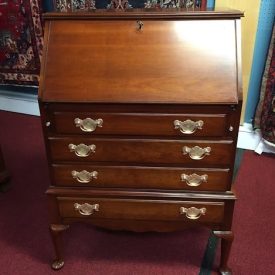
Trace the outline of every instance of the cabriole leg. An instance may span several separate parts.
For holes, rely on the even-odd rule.
[[[51,224],[50,227],[50,231],[52,239],[54,246],[56,256],[55,259],[51,265],[54,270],[58,270],[62,268],[64,266],[64,262],[62,250],[63,247],[62,242],[62,232],[69,228],[69,225],[55,224]]]
[[[228,261],[232,244],[234,237],[233,232],[231,231],[215,231],[213,232],[215,236],[221,239],[221,257],[219,270],[220,274],[225,275],[231,275],[232,273],[231,269],[228,266]]]

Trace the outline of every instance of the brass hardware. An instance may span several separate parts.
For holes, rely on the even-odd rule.
[[[91,152],[94,153],[95,153],[96,145],[92,144],[93,145],[86,145],[82,143],[78,145],[70,144],[69,143],[68,147],[70,151],[76,153],[74,154],[80,157],[85,157],[89,156]]]
[[[87,172],[89,171],[83,170],[80,172],[73,170],[71,173],[73,178],[77,179],[78,182],[83,183],[88,183],[93,179],[97,179],[98,173],[97,171]]]
[[[76,210],[82,215],[87,216],[92,215],[95,211],[99,211],[99,204],[92,204],[92,205],[88,203],[81,204],[77,203],[75,203],[74,206],[75,210]]]
[[[200,176],[200,175],[195,174],[195,173],[190,175],[184,174],[185,173],[181,174],[181,181],[185,181],[188,186],[192,186],[195,187],[200,185],[204,182],[207,182],[208,177],[209,176],[205,174]]]
[[[180,214],[186,214],[186,216],[188,219],[195,220],[200,218],[202,216],[200,215],[205,215],[206,213],[206,208],[201,208],[199,209],[195,207],[186,208],[184,207],[180,207]]]
[[[182,121],[176,120],[174,121],[174,125],[175,129],[180,129],[180,132],[184,134],[192,134],[198,129],[200,129],[201,130],[204,123],[202,120],[194,121],[187,119],[189,120]]]
[[[230,125],[229,130],[231,133],[234,129],[234,127],[232,126],[231,127]]]
[[[211,147],[202,148],[198,146],[196,146],[191,148],[186,146],[185,145],[182,149],[182,151],[184,155],[189,154],[189,157],[194,160],[200,160],[204,158],[205,156],[210,155],[211,149]]]
[[[98,119],[94,120],[90,118],[86,118],[82,120],[78,118],[75,118],[74,122],[76,127],[80,127],[81,130],[85,132],[91,132],[95,131],[97,127],[102,127],[103,123],[103,121],[102,119]]]
[[[45,126],[46,124],[46,127],[48,127],[52,124],[49,122],[50,121],[46,122]]]
[[[138,20],[137,22],[136,20],[137,26],[137,30],[140,30],[138,31],[142,30],[142,29],[144,25],[144,23],[143,22]]]
[[[51,265],[54,270],[58,270],[62,268],[64,265],[64,261],[60,260],[56,260],[51,264],[53,265]]]

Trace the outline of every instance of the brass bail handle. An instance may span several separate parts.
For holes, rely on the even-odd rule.
[[[75,203],[74,206],[75,210],[79,212],[81,215],[85,216],[89,216],[93,214],[95,213],[93,212],[98,212],[99,210],[99,204],[92,204],[92,205],[88,203],[81,204],[77,203]]]
[[[74,152],[76,156],[81,157],[86,157],[90,155],[90,153],[95,153],[96,147],[97,146],[93,144],[89,145],[87,145],[82,143],[77,145],[73,144],[69,144],[68,147],[70,151],[70,152]]]
[[[184,121],[176,120],[174,121],[174,125],[175,129],[179,129],[181,133],[186,134],[192,134],[196,132],[198,130],[202,130],[204,123],[202,120],[194,121],[193,121],[189,119]]]
[[[185,214],[188,219],[192,220],[196,220],[200,218],[201,216],[206,214],[206,208],[202,208],[190,207],[191,208],[180,207],[180,214]]]
[[[95,171],[89,172],[85,170],[80,171],[72,170],[71,173],[72,177],[78,181],[78,182],[83,183],[88,183],[92,181],[93,179],[97,179],[98,173],[99,172]]]
[[[144,25],[144,23],[142,21],[138,20],[136,21],[137,25],[137,30],[141,31]]]
[[[196,160],[200,160],[204,158],[206,156],[210,155],[211,149],[211,147],[208,147],[202,148],[198,146],[193,147],[191,148],[187,146],[184,146],[182,149],[183,156],[188,154],[191,159]]]
[[[75,118],[74,122],[76,127],[80,127],[80,129],[84,132],[91,132],[95,131],[97,127],[102,127],[103,125],[103,120],[100,118],[95,120],[90,118],[81,119],[79,118]]]
[[[188,186],[196,187],[200,185],[204,182],[207,182],[208,178],[208,175],[206,174],[202,175],[198,175],[194,173],[190,175],[184,173],[182,174],[181,175],[181,181],[185,181]]]

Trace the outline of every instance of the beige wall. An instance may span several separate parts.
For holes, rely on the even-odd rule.
[[[244,118],[244,114],[246,103],[248,88],[250,76],[252,61],[254,49],[256,33],[257,31],[258,20],[261,0],[216,0],[216,8],[225,8],[225,7],[239,10],[244,11],[245,16],[242,20],[242,63],[243,85],[243,89],[244,101],[241,122],[243,122]]]

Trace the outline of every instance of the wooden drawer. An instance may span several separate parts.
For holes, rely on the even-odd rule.
[[[148,200],[121,199],[85,198],[58,197],[58,202],[60,214],[63,218],[92,218],[109,219],[132,220],[166,221],[187,221],[213,223],[219,223],[223,221],[224,213],[224,202],[185,201]]]
[[[218,137],[227,136],[229,127],[227,124],[228,119],[226,114],[164,114],[120,113],[105,113],[61,112],[54,112],[53,115],[54,125],[52,126],[55,132],[59,134],[85,134],[90,136],[95,135],[133,135],[156,136],[199,136]]]
[[[197,165],[198,168],[201,165],[229,165],[233,159],[234,150],[233,141],[229,140],[219,141],[196,141],[174,140],[153,140],[125,139],[102,139],[79,137],[68,138],[52,137],[49,140],[53,162],[60,161],[95,161],[99,162],[140,163],[168,163]]]
[[[173,167],[167,167],[117,166],[104,166],[81,164],[68,165],[56,164],[52,166],[55,186],[77,186],[111,188],[126,188],[149,189],[165,189],[182,190],[205,191],[226,191],[229,184],[230,178],[229,169],[206,169],[200,168],[196,169]]]

